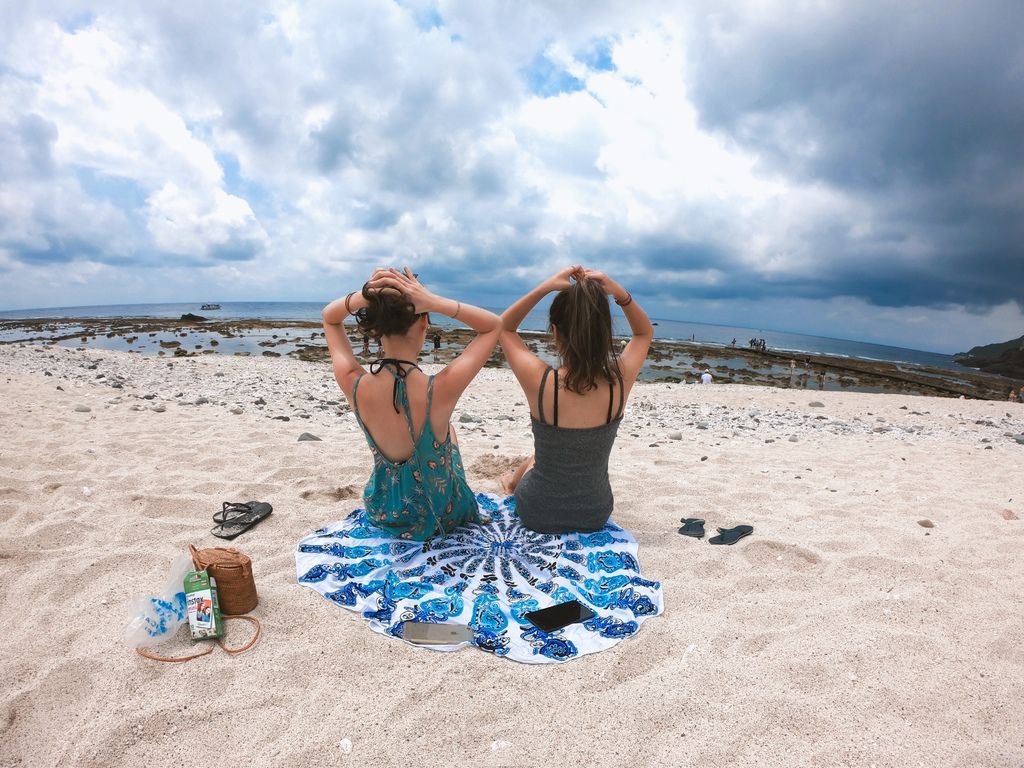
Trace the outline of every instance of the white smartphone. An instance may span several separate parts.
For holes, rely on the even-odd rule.
[[[411,643],[423,645],[457,645],[471,640],[471,631],[468,625],[444,623],[437,623],[406,621],[403,628],[403,638]]]

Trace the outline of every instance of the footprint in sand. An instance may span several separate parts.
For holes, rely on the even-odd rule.
[[[486,453],[468,467],[469,471],[485,479],[497,479],[507,472],[514,472],[528,456],[501,456],[490,453]]]
[[[312,489],[300,492],[300,497],[304,499],[324,499],[334,501],[339,501],[358,498],[362,495],[362,490],[360,486],[356,484],[350,484],[332,489]]]
[[[742,549],[744,556],[752,565],[764,567],[781,568],[792,571],[800,572],[816,569],[822,562],[822,558],[813,551],[794,545],[789,545],[779,542],[763,540],[752,542]]]

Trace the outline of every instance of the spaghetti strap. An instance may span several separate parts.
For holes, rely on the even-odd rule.
[[[396,379],[397,390],[396,394],[405,416],[411,440],[415,446],[416,438],[405,379]],[[427,418],[429,419],[429,408]]]
[[[538,394],[538,405],[539,421],[542,423],[546,423],[543,403],[545,384],[552,369],[549,365],[544,372],[540,384]]]
[[[554,400],[553,405],[553,424],[556,428],[558,425],[558,375],[559,377],[558,369],[554,369],[554,385],[553,396]]]
[[[353,385],[352,396],[352,406],[354,413],[358,416],[358,407],[356,398],[358,386],[361,380],[365,375],[366,375],[364,371],[358,375]]]
[[[612,419],[612,412],[614,397],[614,383],[609,379],[609,396],[608,411],[606,421],[606,423],[610,423]]]
[[[435,375],[428,375],[427,395],[426,404],[426,419],[428,423],[429,421],[431,413],[432,400],[433,386]]]
[[[618,379],[620,395],[619,402],[619,407],[617,413],[616,418],[621,418],[624,412],[624,381],[621,373],[617,368],[615,372]]]
[[[620,394],[619,405],[615,418],[621,417],[624,407],[624,382],[620,371],[616,368],[615,373],[618,381]],[[609,381],[609,399],[607,423],[612,422],[612,411],[614,399],[614,390],[615,392],[614,382]]]

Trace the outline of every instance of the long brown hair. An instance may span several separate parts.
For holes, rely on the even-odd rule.
[[[580,395],[596,388],[598,378],[612,383],[618,364],[617,356],[613,346],[611,314],[607,296],[599,283],[587,278],[581,278],[567,289],[560,291],[551,304],[549,316],[550,327],[557,330],[557,348],[567,371],[565,378],[565,388]]]

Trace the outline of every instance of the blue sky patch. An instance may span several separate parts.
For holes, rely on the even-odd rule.
[[[96,18],[94,13],[87,11],[72,15],[60,21],[59,24],[62,29],[67,32],[73,34],[80,30],[88,27],[92,25]]]
[[[271,195],[263,186],[245,178],[241,173],[240,164],[236,156],[230,153],[222,152],[215,152],[215,159],[221,167],[223,172],[225,189],[228,193],[244,199],[248,202],[257,218],[269,217],[273,212],[273,200]]]
[[[81,166],[74,166],[73,170],[80,185],[89,197],[110,202],[122,210],[140,209],[145,203],[148,192],[133,179],[104,174],[92,168]]]
[[[539,54],[530,65],[520,71],[530,91],[536,95],[547,98],[563,93],[571,93],[585,89],[584,83],[565,70],[558,66],[543,54]]]
[[[614,71],[615,67],[612,59],[611,38],[603,38],[593,42],[591,47],[575,55],[577,59],[588,66],[591,70],[598,71]]]

